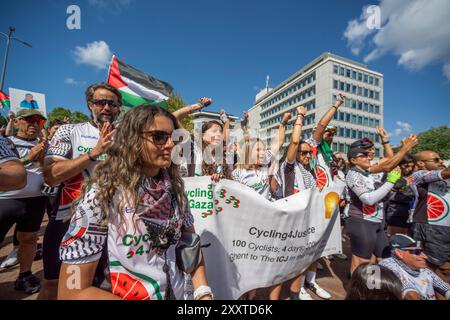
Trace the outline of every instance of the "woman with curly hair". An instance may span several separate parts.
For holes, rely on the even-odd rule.
[[[61,268],[58,295],[58,299],[180,299],[187,298],[187,283],[184,272],[177,267],[175,247],[184,231],[194,233],[193,221],[184,192],[184,185],[179,173],[179,167],[170,161],[174,142],[171,137],[174,130],[179,129],[179,125],[175,117],[164,109],[150,105],[142,105],[127,112],[115,133],[113,143],[107,152],[107,159],[96,167],[93,178],[83,189],[68,231],[60,245],[60,257],[63,263]],[[212,299],[212,294],[207,282],[203,260],[191,272],[195,299]],[[78,283],[73,282],[74,271],[78,276]]]

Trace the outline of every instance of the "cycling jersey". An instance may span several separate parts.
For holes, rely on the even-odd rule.
[[[96,145],[99,139],[99,129],[88,122],[77,124],[67,124],[62,126],[57,130],[50,143],[46,158],[57,158],[67,160],[74,159],[92,150]],[[70,218],[72,214],[72,203],[80,194],[82,185],[84,181],[91,178],[93,170],[98,162],[92,162],[89,167],[79,174],[63,182],[59,206],[56,220],[66,220]],[[102,155],[97,160],[104,160],[106,156]]]
[[[442,280],[439,276],[429,269],[413,270],[395,256],[380,261],[379,265],[383,266],[393,271],[402,283],[402,293],[403,297],[409,292],[416,292],[420,294],[422,300],[436,300],[435,290],[446,297],[446,299],[450,299],[450,285]]]
[[[18,155],[17,151],[12,143],[8,140],[7,140],[0,135],[0,164],[5,162],[14,160],[18,160]]]
[[[351,216],[374,222],[383,222],[383,205],[382,201],[392,188],[393,184],[389,182],[385,182],[384,184],[377,188],[374,177],[367,171],[362,171],[356,167],[352,167],[347,174],[346,178],[346,182],[349,189],[350,205],[348,214]]]
[[[414,222],[450,227],[450,180],[442,180],[441,171],[437,170],[431,171],[419,171],[413,174],[413,186],[415,187],[416,195],[416,202],[414,207],[413,220]]]
[[[177,299],[183,299],[186,291],[185,277],[175,264],[175,244],[181,236],[181,227],[187,228],[193,225],[193,216],[187,207],[182,220],[177,202],[172,196],[167,205],[163,204],[165,208],[174,207],[173,215],[159,210],[154,210],[155,200],[144,191],[150,187],[149,179],[145,178],[138,192],[140,201],[136,212],[130,205],[125,205],[124,212],[119,216],[116,208],[121,198],[119,192],[114,196],[108,221],[105,225],[98,220],[101,215],[101,207],[91,205],[98,189],[95,185],[86,193],[85,197],[81,200],[71,221],[69,229],[60,245],[60,259],[67,264],[84,264],[100,260],[105,251],[107,256],[109,276],[104,280],[110,284],[104,286],[123,299],[130,300],[160,300],[164,298],[167,282],[166,274],[163,270],[166,253],[172,289]],[[150,231],[147,222],[141,217],[145,214],[152,227]],[[161,251],[164,246],[168,246],[167,251]]]
[[[39,161],[33,161],[25,166],[27,173],[27,185],[23,189],[0,193],[0,199],[14,199],[25,198],[38,197],[43,196],[41,190],[43,183],[43,173],[41,165]],[[21,158],[25,157],[29,154],[30,150],[38,144],[38,140],[28,140],[18,137],[13,136],[8,138],[14,146],[18,153]]]
[[[251,188],[261,195],[267,199],[272,199],[272,194],[270,190],[269,177],[269,165],[264,165],[254,169],[247,169],[238,167],[232,172],[232,176],[233,180],[245,185]],[[270,163],[274,158],[274,156],[270,150],[265,152],[265,159],[264,163]]]

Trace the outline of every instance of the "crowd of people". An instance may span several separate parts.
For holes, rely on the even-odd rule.
[[[376,162],[374,142],[365,137],[351,144],[347,155],[333,152],[331,148],[336,129],[330,123],[346,97],[342,94],[317,123],[310,138],[302,140],[302,126],[308,110],[302,106],[284,114],[272,142],[250,135],[247,112],[241,121],[242,141],[230,140],[230,121],[225,112],[221,110],[220,119],[204,123],[193,139],[175,139],[173,133],[182,128],[181,120],[212,103],[211,98],[201,98],[198,102],[171,113],[162,108],[147,104],[128,110],[121,121],[117,121],[122,100],[121,92],[106,83],[90,85],[86,91],[86,102],[92,119],[88,122],[73,125],[66,119],[49,122],[38,110],[23,110],[14,115],[0,138],[0,245],[10,229],[15,225],[14,250],[1,264],[5,269],[19,263],[19,274],[14,288],[30,294],[40,291],[40,299],[184,299],[190,297],[196,300],[214,299],[214,294],[208,284],[203,256],[190,268],[181,265],[175,249],[182,238],[195,236],[195,223],[185,195],[183,177],[210,176],[213,182],[228,178],[250,187],[262,197],[274,201],[311,188],[322,189],[334,183],[346,185],[340,199],[341,222],[344,234],[350,238],[351,256],[349,267],[350,281],[347,288],[347,299],[450,299],[450,168],[446,168],[436,149],[410,155],[419,142],[416,135],[405,137],[398,151],[394,152],[385,129],[377,129],[383,146],[383,157]],[[324,300],[332,296],[316,282],[316,274],[321,265],[316,260],[304,273],[287,282],[292,300],[313,300],[308,289]],[[37,240],[45,212],[48,217],[42,248],[44,275],[42,281],[30,271],[38,250]],[[268,289],[270,299],[279,300],[282,283]],[[173,154],[181,156],[187,148],[188,153],[180,163],[173,161]],[[287,147],[283,148],[287,128],[293,128]],[[241,299],[255,299],[256,289],[245,294]],[[71,279],[74,269],[81,278],[76,286]],[[188,283],[194,288],[191,296]],[[344,254],[335,257],[346,259]]]

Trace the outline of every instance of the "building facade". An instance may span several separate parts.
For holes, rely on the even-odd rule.
[[[336,101],[336,97],[341,92],[347,96],[344,105],[340,107],[331,123],[338,128],[332,146],[333,151],[339,151],[347,153],[350,144],[357,139],[368,137],[375,142],[376,157],[382,156],[382,147],[380,139],[376,132],[377,127],[383,126],[383,74],[369,69],[368,66],[330,53],[325,53],[320,56],[302,68],[282,83],[273,89],[268,88],[258,94],[255,103],[249,110],[249,128],[263,130],[277,129],[285,112],[291,112],[294,116],[286,128],[286,137],[285,146],[288,143],[296,113],[296,107],[303,105],[308,109],[308,114],[305,118],[302,134],[303,138],[309,138],[315,125]]]

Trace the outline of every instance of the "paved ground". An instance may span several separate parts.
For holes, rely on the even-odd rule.
[[[326,259],[321,260],[324,270],[318,271],[317,282],[332,295],[332,300],[339,300],[345,298],[345,292],[344,288],[348,281],[347,277],[349,268],[349,261],[344,261],[336,258],[330,261]],[[0,269],[0,300],[34,300],[38,298],[38,293],[32,295],[28,295],[14,290],[14,283],[20,268],[16,266],[10,269]],[[13,229],[11,229],[6,238],[3,244],[0,248],[0,262],[4,259],[12,249],[12,241]],[[34,274],[41,278],[43,277],[43,267],[42,260],[34,262],[32,270]],[[258,290],[257,299],[268,299],[268,295],[267,290]],[[288,299],[288,287],[284,285],[280,298],[283,299]],[[42,243],[43,234],[48,220],[44,220],[41,228],[39,242]],[[350,258],[349,247],[349,243],[347,240],[344,244],[344,251]],[[310,292],[313,298],[320,300],[314,293]]]

